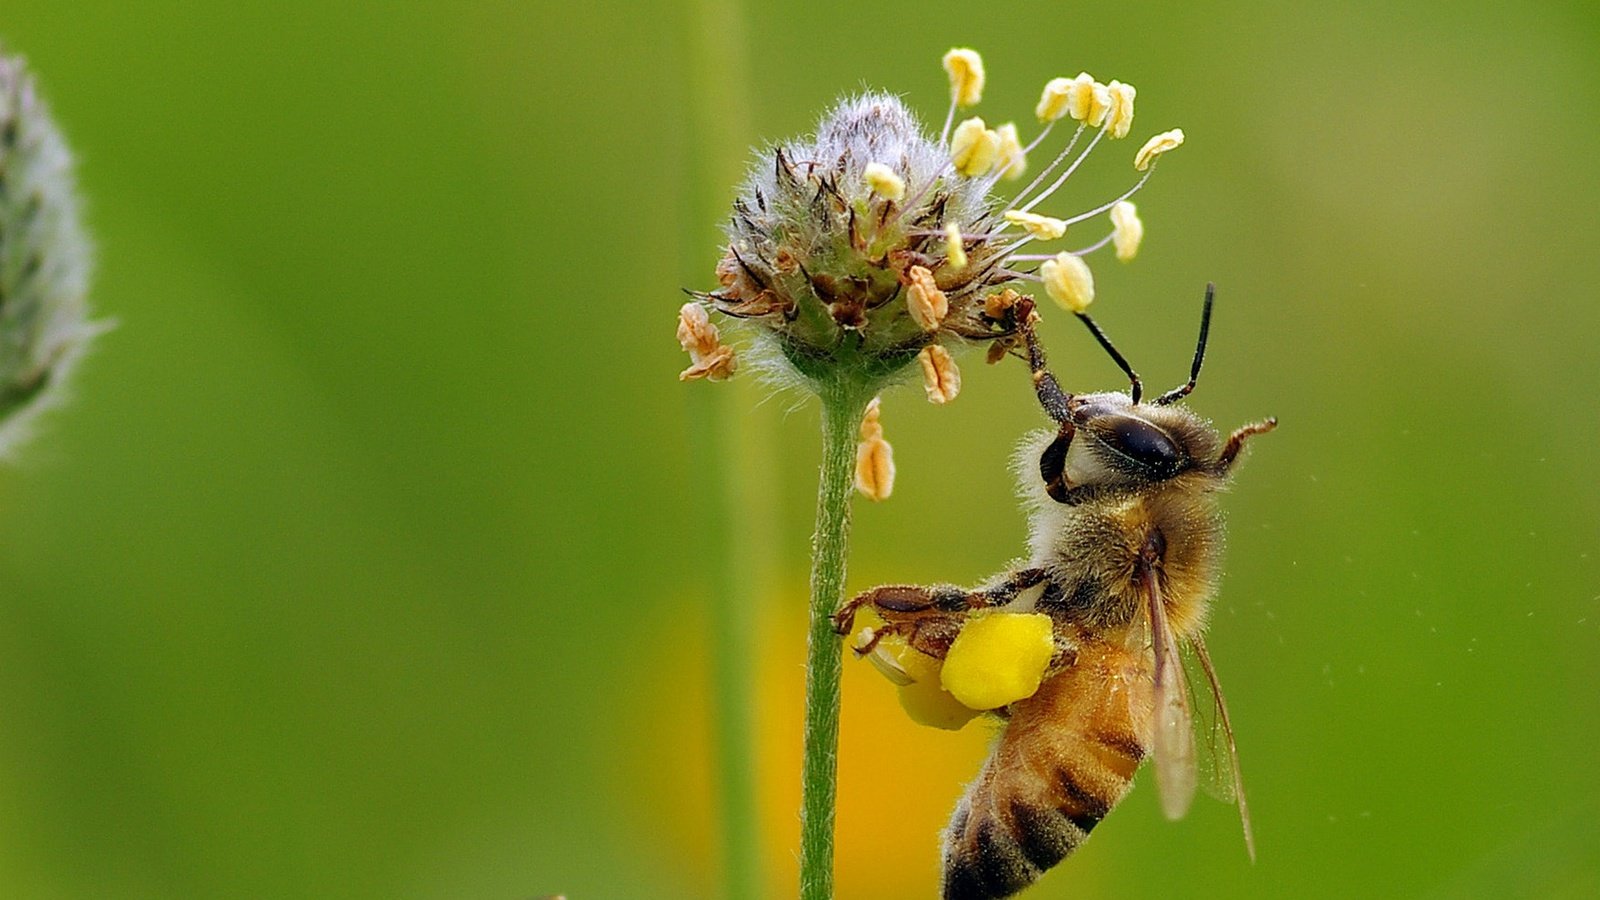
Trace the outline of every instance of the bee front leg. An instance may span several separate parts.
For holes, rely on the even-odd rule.
[[[861,606],[869,606],[888,624],[911,624],[921,619],[942,618],[1009,603],[1022,591],[1042,583],[1048,576],[1043,568],[1027,568],[1008,574],[1005,578],[984,588],[972,590],[946,586],[886,585],[861,593],[846,603],[831,617],[836,634],[847,635],[853,630],[855,617]]]
[[[1070,403],[1073,396],[1062,389],[1052,373],[1048,370],[1044,352],[1037,336],[1035,326],[1038,319],[1032,299],[1024,298],[1018,301],[1012,312],[1015,317],[1017,331],[1022,336],[1037,398],[1047,414],[1055,421],[1064,425],[1064,432],[1071,424]],[[1064,435],[1070,441],[1070,431]]]

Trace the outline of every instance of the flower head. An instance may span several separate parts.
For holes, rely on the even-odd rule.
[[[691,293],[705,309],[745,322],[758,345],[740,356],[753,367],[816,387],[842,379],[856,384],[867,396],[919,369],[931,399],[953,398],[959,378],[954,352],[971,343],[986,344],[997,359],[1016,333],[1009,306],[987,302],[1000,292],[1032,282],[1078,313],[1093,297],[1092,277],[1081,257],[1115,241],[1125,259],[1132,233],[1127,222],[1093,246],[1052,255],[1029,254],[1029,243],[1059,239],[1074,225],[1102,217],[1141,188],[1149,174],[1120,196],[1078,214],[1054,214],[1045,207],[1103,138],[1123,136],[1131,128],[1135,90],[1122,82],[1100,83],[1087,73],[1049,81],[1035,111],[1043,126],[1030,140],[1011,122],[994,130],[976,115],[956,123],[955,111],[980,101],[984,79],[981,57],[960,47],[944,57],[952,97],[943,134],[931,135],[898,98],[877,92],[846,100],[822,117],[814,135],[774,145],[751,171],[735,200],[715,291]],[[1024,174],[1028,154],[1068,119],[1077,125],[1060,150],[1020,191],[997,191],[998,184]],[[731,350],[726,366],[695,365],[709,380],[732,373]],[[709,359],[721,342],[701,349],[701,358]]]

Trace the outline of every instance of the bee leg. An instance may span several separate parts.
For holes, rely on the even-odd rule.
[[[846,603],[831,617],[835,632],[840,635],[849,634],[853,628],[855,616],[862,606],[869,605],[888,622],[904,620],[917,614],[937,610],[934,590],[926,587],[907,585],[886,585],[861,593]]]
[[[1277,421],[1274,416],[1265,420],[1245,425],[1234,431],[1229,437],[1221,453],[1212,467],[1216,475],[1227,475],[1235,464],[1246,440],[1252,436],[1269,432],[1275,429]]]
[[[1065,474],[1066,461],[1071,441],[1075,434],[1075,427],[1070,421],[1061,423],[1060,433],[1046,448],[1041,455],[1039,464],[1041,476],[1045,482],[1046,492],[1052,499],[1065,503],[1065,495],[1070,489]]]
[[[855,617],[862,606],[870,606],[889,625],[912,624],[924,619],[943,618],[977,609],[1004,605],[1013,601],[1019,593],[1044,581],[1049,576],[1043,568],[1020,569],[996,584],[977,590],[968,590],[949,586],[931,587],[908,585],[885,585],[861,593],[843,605],[831,618],[836,634],[847,635],[853,630]]]
[[[1006,605],[1013,601],[1023,591],[1036,586],[1048,579],[1048,571],[1042,568],[1027,568],[1011,573],[1001,582],[968,595],[966,608],[971,609]]]
[[[1048,371],[1044,352],[1036,334],[1035,325],[1038,319],[1033,302],[1030,298],[1021,298],[1013,308],[1017,330],[1023,338],[1036,394],[1046,413],[1054,420],[1065,425],[1071,423],[1070,404],[1072,396],[1061,388],[1054,376]]]

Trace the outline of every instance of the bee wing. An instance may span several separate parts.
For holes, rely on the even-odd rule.
[[[1197,636],[1188,642],[1204,673],[1214,702],[1215,726],[1209,732],[1214,740],[1219,732],[1224,740],[1228,758],[1226,768],[1215,766],[1219,798],[1236,803],[1240,815],[1247,851],[1253,863],[1256,855],[1251,821],[1243,783],[1238,751],[1225,700],[1216,671],[1203,640]],[[1214,745],[1212,757],[1215,761],[1216,753]]]
[[[1143,579],[1147,601],[1151,639],[1154,653],[1153,696],[1154,730],[1152,744],[1155,772],[1163,809],[1169,819],[1179,819],[1187,812],[1197,787],[1197,760],[1195,751],[1192,716],[1177,640],[1167,620],[1164,601],[1154,573],[1146,571]]]

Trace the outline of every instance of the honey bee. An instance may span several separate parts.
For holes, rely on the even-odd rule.
[[[1020,450],[1023,492],[1031,507],[1030,553],[1025,562],[977,587],[891,585],[874,588],[847,602],[833,619],[839,634],[850,634],[857,610],[868,605],[885,621],[856,652],[866,654],[886,635],[895,634],[917,651],[942,660],[971,612],[996,607],[1051,616],[1055,651],[1037,692],[996,712],[1006,723],[989,756],[958,804],[943,838],[943,896],[949,900],[1008,897],[1026,887],[1072,852],[1126,794],[1141,760],[1151,757],[1164,813],[1173,820],[1185,814],[1196,789],[1198,769],[1189,698],[1179,648],[1190,647],[1208,681],[1228,755],[1228,771],[1252,859],[1253,843],[1230,719],[1202,634],[1216,586],[1223,532],[1215,496],[1228,482],[1248,438],[1275,428],[1275,418],[1239,427],[1224,440],[1203,419],[1177,403],[1193,390],[1203,361],[1215,293],[1208,285],[1188,383],[1143,403],[1141,380],[1090,317],[1078,316],[1131,381],[1130,393],[1068,394],[1047,369],[1032,302],[1024,297],[1010,312],[1025,349],[1037,398],[1057,427],[1026,438]]]

